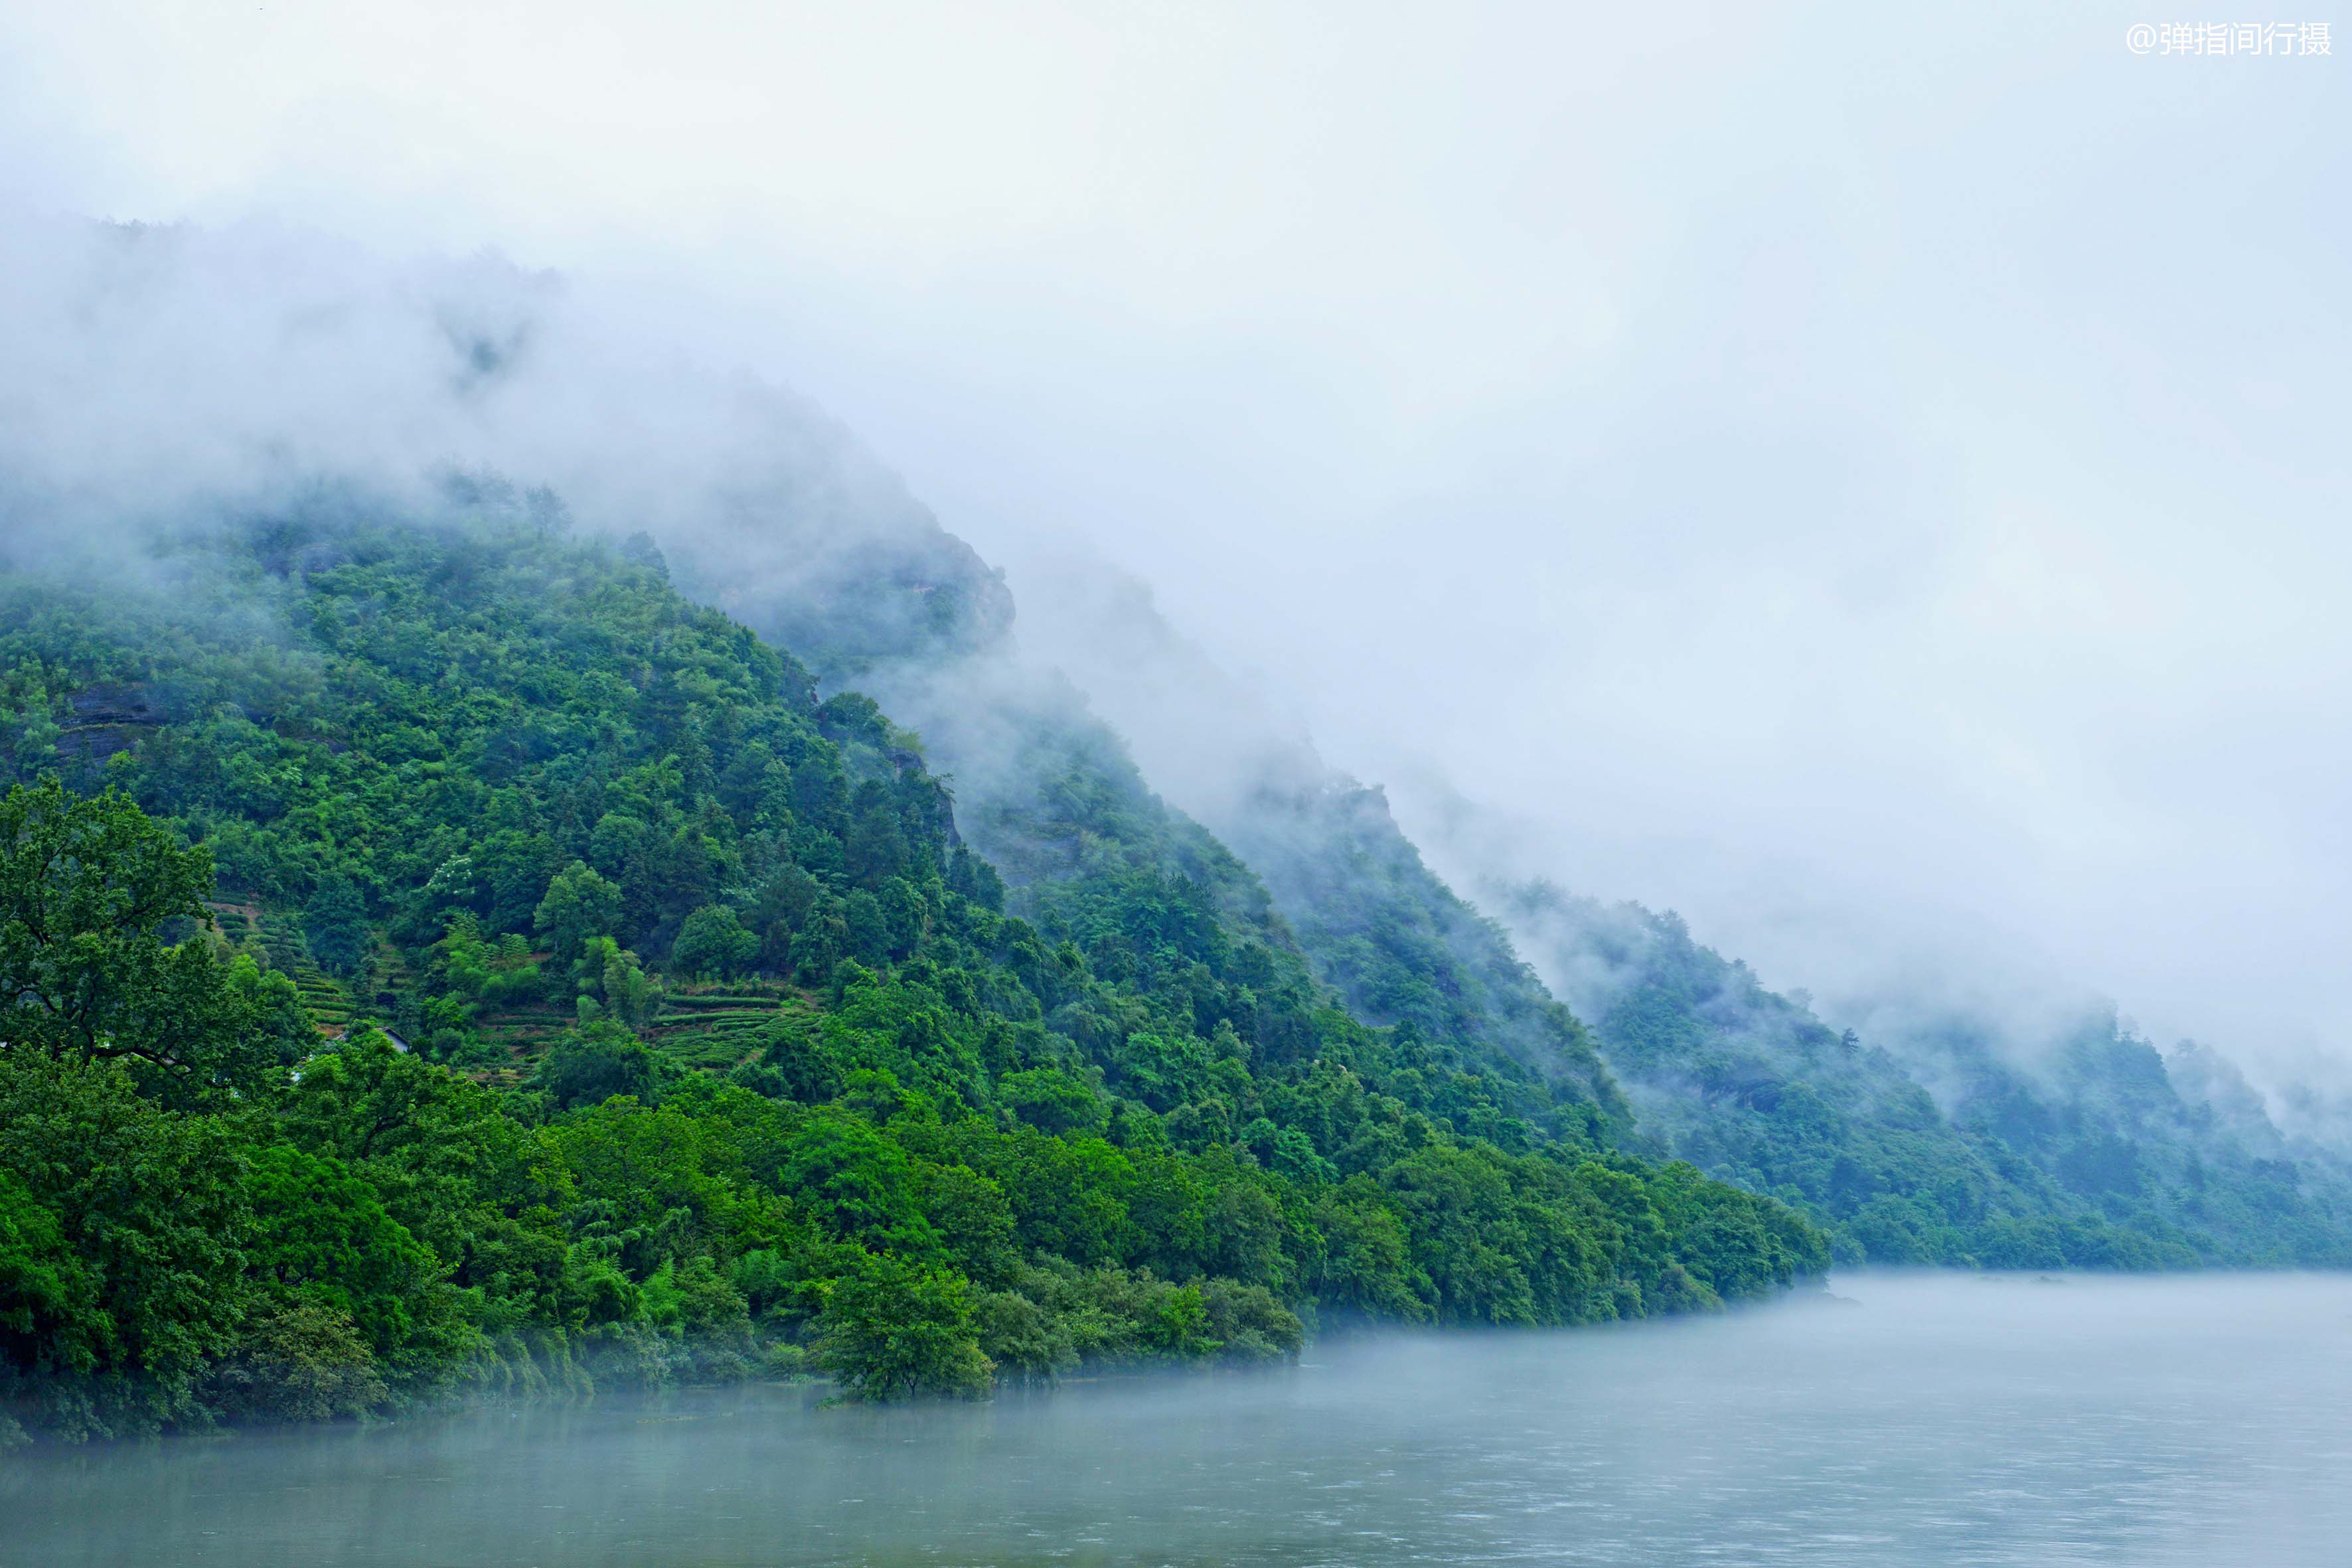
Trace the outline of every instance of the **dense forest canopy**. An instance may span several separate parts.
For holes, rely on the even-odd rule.
[[[1487,889],[1491,920],[1434,874],[1386,805],[1294,737],[1267,736],[1202,661],[1152,669],[1185,689],[1203,773],[1228,774],[1199,821],[1164,801],[1084,692],[1014,655],[1010,595],[989,565],[798,405],[751,396],[749,449],[696,527],[614,541],[580,536],[561,500],[474,473],[397,502],[348,486],[174,530],[97,568],[19,566],[0,583],[0,963],[12,1004],[0,1074],[0,1441],[394,1409],[462,1393],[824,1373],[848,1398],[969,1394],[1088,1367],[1274,1360],[1349,1323],[1563,1324],[1719,1308],[1853,1262],[2136,1268],[2352,1263],[2352,1170],[2280,1131],[2223,1058],[2186,1045],[2166,1058],[2104,1013],[2030,1059],[1966,1015],[1864,1040],[1695,942],[1677,920],[1522,884]],[[1172,640],[1145,605],[1145,645]]]
[[[1872,1041],[1822,1024],[1805,999],[1769,992],[1748,969],[1696,942],[1679,918],[1572,897],[1540,882],[1500,890],[1499,906],[1553,972],[1581,976],[1580,1004],[1660,1150],[1798,1206],[1827,1229],[1843,1260],[2012,1268],[2342,1267],[2352,1262],[2352,1173],[2324,1149],[2289,1147],[2237,1074],[2214,1054],[2185,1042],[2168,1058],[2120,1023],[2113,1008],[2091,1008],[2025,1059],[1990,1022],[1966,1012],[1929,1013]]]
[[[1098,732],[1037,715],[1019,741],[1045,790],[962,821],[952,784],[870,699],[819,690],[794,656],[675,591],[658,548],[574,541],[546,507],[422,520],[325,500],[162,546],[110,583],[22,574],[0,583],[0,762],[16,779],[0,819],[0,959],[15,1002],[0,1066],[0,1380],[11,1432],[87,1437],[217,1421],[387,1409],[451,1392],[825,1371],[853,1397],[961,1393],[1091,1365],[1268,1359],[1343,1321],[1560,1324],[1714,1308],[1823,1270],[1827,1236],[1781,1202],[1622,1148],[1624,1106],[1572,1018],[1550,1018],[1556,1051],[1491,1038],[1441,1008],[1381,1009],[1325,982],[1250,868],[1106,758]]]
[[[1581,1085],[1599,1138],[1651,1156],[1685,1158],[1712,1175],[1790,1203],[1828,1232],[1843,1263],[2020,1268],[2337,1267],[2352,1260],[2352,1146],[2309,1135],[2341,1117],[2308,1104],[2292,1135],[2221,1054],[2184,1041],[2165,1056],[2089,998],[2028,1029],[2005,1010],[1902,996],[1852,1030],[1825,1026],[1805,998],[1769,992],[1747,967],[1702,946],[1676,916],[1567,896],[1484,840],[1524,841],[1458,798],[1436,820],[1442,847],[1475,877],[1492,919],[1457,896],[1398,826],[1382,791],[1349,780],[1162,621],[1144,593],[1109,595],[1090,636],[1105,652],[1084,666],[1089,694],[1147,737],[1152,766],[1185,782],[1188,804],[1253,873],[1311,970],[1361,1020],[1407,1029],[1435,1047],[1537,1063]],[[1067,748],[1099,788],[1133,796],[1143,787],[1122,746],[1074,700],[1008,684],[984,640],[956,650],[933,642],[895,650],[893,705],[915,713],[980,810],[970,826],[1002,865],[1027,862],[1035,835],[997,836],[996,819],[1071,794],[1061,763],[1042,767],[999,733],[1006,711],[1034,712],[1015,731],[1088,738]]]

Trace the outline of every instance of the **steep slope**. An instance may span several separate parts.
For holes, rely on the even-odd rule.
[[[1497,1047],[1517,1061],[1542,1065],[1584,1086],[1619,1139],[1637,1131],[1633,1112],[1601,1060],[1590,1032],[1517,956],[1502,929],[1458,896],[1430,870],[1392,819],[1382,793],[1326,771],[1321,776],[1280,783],[1271,776],[1221,821],[1221,828],[1274,890],[1277,905],[1292,920],[1317,973],[1366,1017],[1411,1028],[1429,1039]]]
[[[1784,1197],[1832,1227],[1844,1255],[1886,1262],[1962,1262],[1991,1267],[2340,1266],[2352,1261],[2352,1188],[2337,1165],[2311,1154],[2298,1161],[2234,1071],[2210,1053],[2187,1046],[2170,1062],[2118,1024],[2112,1009],[2091,1009],[2050,1039],[2021,1043],[1981,1017],[1953,1012],[1916,1017],[1870,1042],[1824,1026],[1805,1003],[1765,990],[1750,971],[1695,942],[1682,921],[1630,905],[1605,907],[1539,884],[1496,890],[1508,920],[1592,1019],[1603,1049],[1650,1126],[1675,1153],[1729,1180]]]
[[[1550,889],[1490,885],[1485,896],[1560,990],[1556,1002],[1498,927],[1435,876],[1390,814],[1385,797],[1329,769],[1309,742],[1174,632],[1135,584],[1073,567],[1049,579],[1059,623],[1039,640],[1082,668],[1110,712],[1149,742],[1149,760],[1263,879],[1316,973],[1365,1017],[1406,1025],[1430,1039],[1477,1043],[1588,1082],[1622,1138],[1797,1205],[1830,1228],[1848,1260],[2042,1268],[2335,1265],[2352,1258],[2352,1192],[2344,1161],[2313,1139],[2287,1140],[2224,1059],[2194,1047],[2165,1059],[2094,1007],[2051,1038],[2022,1041],[1979,1016],[1904,1010],[1871,1041],[1826,1027],[1802,1005],[1764,991],[1746,969],[1696,945],[1675,919],[1562,898]],[[1596,1047],[1606,1068],[1575,1066]]]
[[[1515,1115],[1553,1121],[1569,1109],[1588,1141],[1614,1145],[1637,1137],[1630,1109],[1578,1019],[1549,994],[1498,927],[1452,894],[1392,824],[1381,797],[1326,768],[1303,740],[1281,735],[1248,697],[1171,632],[1144,595],[1121,592],[1087,623],[1080,675],[1118,697],[1130,720],[1153,710],[1154,766],[1181,783],[1207,828],[1154,792],[1118,729],[1095,714],[1085,691],[1012,652],[1008,616],[958,646],[931,639],[890,649],[869,640],[825,653],[828,668],[855,671],[913,723],[957,783],[969,832],[1007,875],[1025,910],[1052,902],[1042,890],[1091,865],[1157,866],[1217,885],[1227,914],[1261,928],[1270,921],[1357,1018],[1396,1030],[1431,1056],[1432,1070],[1515,1086]],[[808,618],[788,583],[731,601],[755,627],[787,627]],[[1097,584],[1055,579],[1039,591],[1083,601],[1102,592]],[[961,599],[981,591],[984,568],[974,556],[953,590]],[[1171,710],[1182,714],[1178,752],[1169,747]]]
[[[1573,1018],[1541,996],[1530,974],[1516,970],[1506,977],[1537,993],[1542,1011],[1515,1034],[1492,1026],[1474,982],[1434,984],[1406,963],[1437,968],[1446,984],[1463,973],[1451,953],[1420,930],[1349,964],[1339,934],[1341,890],[1362,886],[1355,864],[1332,864],[1333,901],[1321,906],[1298,896],[1299,889],[1261,876],[1297,871],[1295,861],[1235,853],[1150,790],[1121,742],[1060,681],[1034,679],[1002,663],[982,659],[905,679],[898,704],[921,718],[927,738],[952,765],[973,842],[1007,872],[1014,901],[1050,929],[1061,930],[1073,885],[1100,875],[1179,877],[1213,889],[1223,913],[1297,963],[1301,981],[1327,987],[1349,1016],[1381,1026],[1400,1055],[1389,1090],[1429,1110],[1458,1105],[1491,1135],[1511,1143],[1533,1135],[1601,1148],[1621,1143],[1632,1124],[1627,1106]],[[1382,890],[1377,895],[1425,925],[1419,909]]]
[[[227,903],[274,932],[302,927],[355,978],[353,1029],[284,1075],[278,1057],[255,1058],[234,1100],[153,1101],[103,1064],[0,1049],[10,1235],[71,1263],[79,1236],[139,1234],[169,1217],[89,1177],[96,1147],[71,1128],[100,1110],[172,1147],[202,1145],[218,1244],[171,1299],[185,1355],[106,1351],[89,1314],[131,1310],[118,1275],[14,1317],[2,1396],[40,1429],[89,1433],[281,1410],[268,1368],[313,1353],[338,1368],[319,1414],[413,1399],[470,1378],[682,1377],[820,1364],[865,1394],[971,1390],[1086,1362],[1281,1355],[1319,1318],[1556,1323],[1700,1308],[1778,1289],[1827,1262],[1821,1233],[1775,1201],[1608,1150],[1578,1086],[1364,1023],[1314,979],[1255,879],[1213,837],[1150,797],[1097,726],[992,706],[1048,789],[960,802],[908,732],[854,691],[820,700],[805,667],[672,588],[654,548],[572,542],[549,510],[479,486],[462,513],[379,522],[349,496],[169,542],[142,566],[162,590],[23,574],[0,583],[0,762],[22,778],[58,771],[79,791],[108,784],[203,847]],[[77,743],[68,721],[95,691],[141,717],[106,747]],[[263,985],[278,1041],[300,994]],[[121,934],[136,946],[182,935],[159,918]]]
[[[9,306],[38,324],[47,391],[1,436],[0,549],[26,557],[81,551],[109,574],[147,569],[124,557],[126,515],[185,528],[236,517],[254,494],[285,515],[344,521],[442,507],[559,531],[574,512],[616,538],[634,569],[716,605],[795,653],[806,699],[865,685],[923,735],[958,809],[929,828],[923,751],[877,719],[784,810],[845,816],[830,850],[822,834],[737,864],[765,801],[754,775],[701,777],[702,748],[731,757],[725,725],[697,741],[676,716],[713,695],[698,672],[666,678],[625,724],[650,773],[564,786],[555,826],[468,822],[415,840],[342,826],[283,862],[268,858],[289,779],[335,776],[316,759],[258,759],[236,721],[273,733],[315,693],[278,691],[257,674],[231,712],[185,680],[17,670],[7,691],[22,767],[105,777],[106,759],[183,744],[191,765],[241,770],[212,782],[199,826],[284,948],[299,904],[304,933],[333,938],[351,964],[332,980],[413,1039],[487,1078],[515,1079],[572,1022],[572,995],[533,973],[536,932],[522,930],[548,844],[623,889],[625,940],[656,961],[633,1007],[655,1007],[661,955],[683,942],[698,964],[744,939],[772,973],[794,973],[888,926],[851,852],[891,841],[868,786],[916,814],[899,837],[941,831],[944,886],[976,896],[1002,867],[1009,909],[1099,981],[1164,997],[1198,964],[1213,985],[1246,994],[1269,1040],[1335,1013],[1370,1028],[1378,1092],[1455,1134],[1516,1146],[1680,1148],[1838,1224],[1848,1255],[1957,1259],[2010,1255],[1978,1233],[1995,1222],[2074,1227],[2032,1256],[2099,1261],[2328,1258],[2341,1231],[2316,1138],[2341,1134],[2341,1104],[2313,1096],[2294,1110],[2294,1138],[2247,1103],[2221,1064],[2177,1053],[2167,1076],[2187,1097],[2168,1107],[2146,1079],[2147,1052],[2094,1028],[2078,1047],[2040,1052],[2063,1069],[2020,1072],[2013,1044],[1959,1026],[1859,1041],[1851,1065],[1811,1050],[1811,1025],[1727,1070],[1717,1059],[1783,1027],[1749,1016],[1724,1024],[1720,997],[1738,991],[1673,963],[1641,1008],[1609,994],[1567,993],[1601,1040],[1538,982],[1502,930],[1455,895],[1390,818],[1384,800],[1327,766],[1294,725],[1178,637],[1134,584],[1025,576],[1031,665],[1011,648],[1012,603],[1003,580],[852,437],[806,401],[746,378],[698,370],[672,344],[646,341],[553,279],[483,258],[389,269],[315,240],[107,226],[51,236],[59,260]],[[740,1063],[786,999],[740,979],[667,978],[667,1017],[656,1008],[641,1025],[668,1052],[702,1068]],[[488,743],[453,730],[402,767],[501,785],[575,756],[577,726],[521,713]],[[1851,1159],[1832,1192],[1781,1156],[1752,1101],[1801,1078],[1837,1116],[1795,1142]],[[394,899],[404,877],[449,867],[453,845],[481,928],[467,937]],[[1116,1051],[1087,1047],[1111,1093],[1146,1103],[1165,1091]],[[278,626],[285,605],[231,605],[261,646],[301,651]],[[142,395],[171,384],[242,389],[196,410]],[[1523,925],[1522,947],[1564,984],[1576,974]],[[1085,695],[1034,673],[1056,662],[1077,674]],[[674,734],[684,783],[658,766]],[[1639,1079],[1639,1122],[1615,1079]]]

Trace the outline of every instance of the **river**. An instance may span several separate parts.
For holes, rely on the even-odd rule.
[[[1295,1370],[1189,1379],[1111,1378],[979,1405],[824,1410],[808,1389],[757,1387],[462,1414],[363,1427],[288,1430],[70,1450],[37,1448],[0,1458],[0,1564],[523,1564],[666,1567],[844,1563],[2341,1563],[2352,1561],[2352,1279],[2250,1276],[2150,1279],[1863,1274],[1838,1278],[1834,1296],[1703,1320],[1562,1332],[1391,1335],[1319,1345]]]

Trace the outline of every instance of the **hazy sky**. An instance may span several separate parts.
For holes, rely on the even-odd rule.
[[[1012,568],[1075,545],[1143,577],[1178,626],[1304,719],[1339,765],[1390,783],[1411,827],[1428,758],[1465,792],[1529,823],[1528,862],[1587,891],[1672,906],[1777,983],[1824,989],[1920,951],[2044,956],[2164,1035],[2352,1054],[2352,849],[2344,779],[2352,747],[2345,388],[2352,36],[2327,58],[2170,58],[2126,49],[2134,7],[1236,5],[0,5],[0,195],[14,209],[231,224],[259,212],[399,252],[499,250],[578,278],[699,353],[797,385],[845,418],[956,531]]]

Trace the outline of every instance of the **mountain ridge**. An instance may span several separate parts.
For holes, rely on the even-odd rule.
[[[1146,589],[1075,569],[1053,581],[1076,605],[1055,651],[1087,661],[1091,682],[1129,722],[1162,731],[1153,760],[1179,773],[1203,818],[1264,880],[1317,973],[1364,1016],[1455,1039],[1480,1037],[1583,1079],[1615,1138],[1793,1203],[1832,1232],[1843,1261],[2004,1267],[2340,1266],[2352,1260],[2352,1166],[2308,1140],[2292,1146],[2223,1058],[2176,1051],[2180,1084],[2160,1055],[2096,1006],[2035,1052],[2053,1070],[2036,1069],[1993,1024],[1963,1011],[1890,1035],[1891,1050],[1824,1028],[1804,1003],[1765,992],[1745,967],[1695,944],[1677,918],[1569,899],[1543,884],[1486,884],[1492,917],[1454,891],[1397,824],[1383,795],[1325,763],[1306,734],[1276,720],[1160,616]],[[1554,973],[1605,972],[1640,949],[1666,973],[1588,990],[1573,1008],[1547,986],[1514,944],[1515,934]],[[951,669],[980,653],[901,654],[895,668]],[[1780,1049],[1742,1051],[1735,1042],[1774,1014]],[[1822,1171],[1789,1138],[1853,1145]],[[1829,1120],[1801,1135],[1761,1124],[1818,1110]]]
[[[1473,1040],[1436,1045],[1357,1019],[1310,974],[1255,878],[1202,828],[1165,809],[1089,724],[1043,748],[1053,792],[1009,816],[959,804],[911,734],[856,691],[826,694],[793,657],[677,592],[651,541],[576,542],[554,515],[484,490],[444,516],[270,513],[158,545],[168,594],[22,573],[0,580],[0,759],[23,780],[0,803],[0,952],[23,1013],[0,1066],[0,1437],[121,1436],[175,1426],[403,1409],[476,1393],[826,1373],[853,1398],[971,1394],[1090,1366],[1281,1360],[1321,1322],[1566,1323],[1715,1309],[1813,1279],[1829,1261],[1822,1233],[1780,1204],[1596,1141],[1590,1100]],[[157,721],[104,756],[65,742],[74,697],[143,692]],[[322,1034],[286,966],[299,952],[338,972],[341,1032]],[[1033,847],[1040,874],[1002,878],[971,844]],[[35,1028],[49,995],[88,997],[72,1029]],[[165,879],[119,918],[102,901],[154,869]],[[162,1277],[124,1264],[143,1248],[182,1259]]]

